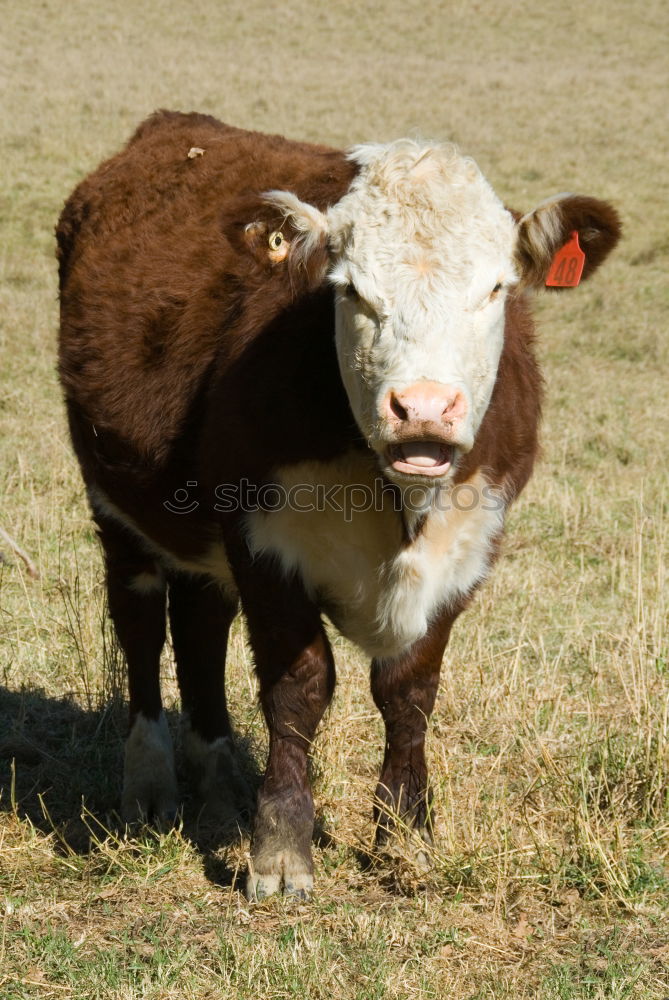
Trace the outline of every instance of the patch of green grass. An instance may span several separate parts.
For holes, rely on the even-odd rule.
[[[571,962],[556,965],[542,982],[539,995],[544,1000],[620,1000],[641,996],[651,998],[664,998],[669,984],[669,973],[663,962],[653,962],[635,953],[633,943],[617,928],[601,938],[588,934],[588,948],[583,948]]]

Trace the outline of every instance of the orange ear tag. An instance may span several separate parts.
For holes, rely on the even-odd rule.
[[[585,262],[585,255],[579,245],[578,234],[574,229],[571,234],[569,241],[555,254],[544,285],[551,287],[576,287],[580,282]]]

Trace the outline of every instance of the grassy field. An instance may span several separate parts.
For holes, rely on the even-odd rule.
[[[338,1000],[396,998],[662,999],[669,996],[669,654],[667,630],[669,377],[669,200],[667,188],[667,7],[661,0],[546,0],[354,2],[214,3],[3,0],[0,78],[3,169],[0,180],[0,522],[40,568],[36,581],[6,546],[0,570],[0,998],[289,998]],[[381,755],[381,726],[367,690],[367,665],[352,647],[335,638],[340,683],[313,758],[320,835],[315,848],[318,892],[313,903],[247,904],[238,885],[248,849],[248,830],[222,840],[196,801],[186,801],[180,829],[125,839],[116,816],[124,729],[123,676],[105,621],[101,561],[67,435],[55,372],[57,305],[53,228],[63,202],[77,180],[119,147],[136,123],[156,107],[203,110],[238,125],[342,145],[411,133],[453,139],[472,154],[507,203],[524,211],[557,190],[581,191],[614,201],[625,220],[625,240],[599,275],[576,293],[537,299],[547,391],[543,461],[509,521],[504,558],[454,633],[428,743],[440,837],[434,871],[420,882],[407,863],[369,867],[371,797]],[[234,633],[230,699],[252,771],[262,769],[265,740],[241,624]],[[176,690],[169,650],[163,667],[172,723],[177,726]]]

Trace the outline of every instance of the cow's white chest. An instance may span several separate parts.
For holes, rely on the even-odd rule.
[[[374,467],[367,456],[352,455],[331,463],[305,463],[282,469],[276,479],[285,489],[288,502],[272,513],[251,513],[247,521],[251,551],[275,554],[286,572],[297,571],[311,594],[345,636],[358,644],[368,655],[381,658],[396,657],[424,634],[436,610],[457,600],[486,575],[494,539],[501,532],[504,510],[499,497],[491,496],[484,476],[479,472],[455,495],[445,490],[437,507],[432,509],[418,538],[409,545],[404,541],[401,522],[388,497],[384,503],[374,499]],[[362,510],[365,497],[370,501]]]

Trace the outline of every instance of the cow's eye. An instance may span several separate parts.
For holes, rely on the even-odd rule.
[[[348,283],[344,289],[344,293],[347,298],[351,301],[359,301],[360,297],[358,292],[355,287],[352,283]]]
[[[270,249],[274,251],[278,250],[282,245],[284,241],[283,234],[279,231],[275,231],[270,234],[268,241]]]
[[[500,282],[495,285],[490,294],[491,299],[495,298],[501,289],[502,287],[502,283]]]

